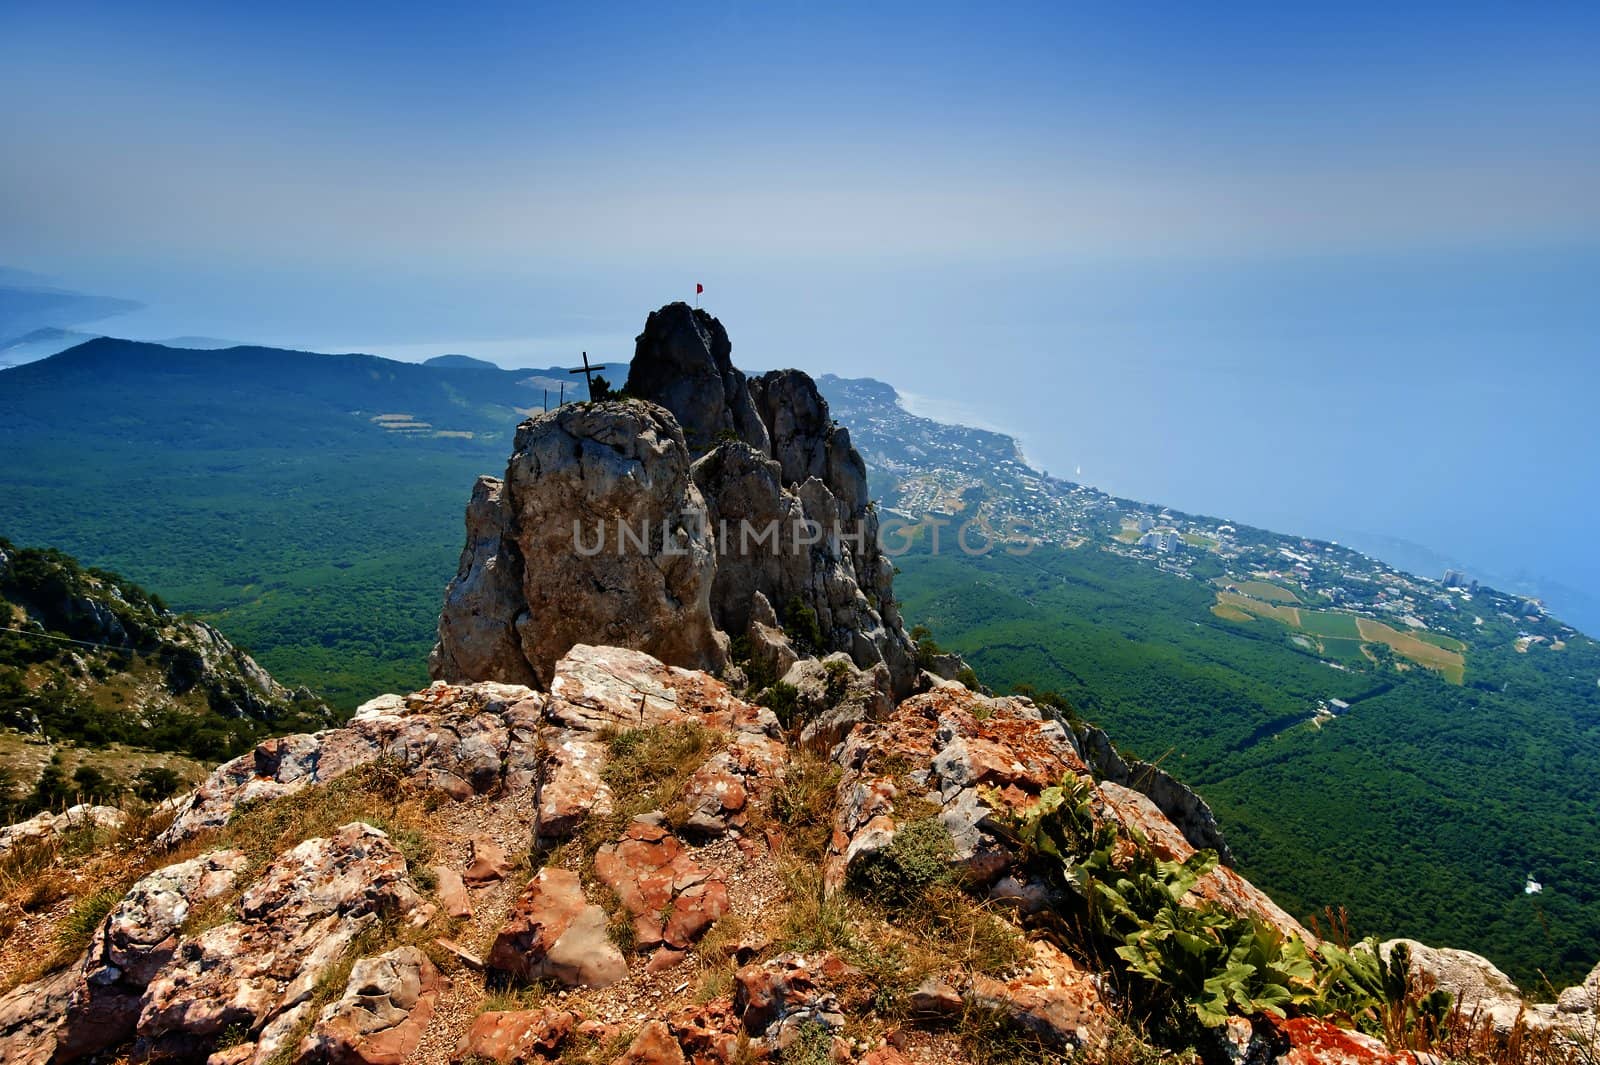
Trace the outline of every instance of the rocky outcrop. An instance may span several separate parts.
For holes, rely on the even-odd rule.
[[[697,458],[727,436],[737,437],[760,452],[770,451],[767,426],[758,418],[744,374],[732,365],[730,341],[721,323],[707,312],[677,301],[649,314],[644,330],[638,337],[625,388],[627,393],[664,406],[684,429],[689,446]]]
[[[401,946],[376,957],[357,960],[341,997],[323,1009],[312,1031],[298,1047],[299,1061],[339,1065],[401,1065],[417,1047],[431,1019],[435,1004],[448,983],[424,952],[413,946]]]
[[[120,828],[125,822],[127,815],[119,808],[89,804],[77,804],[59,813],[44,811],[31,818],[0,829],[0,855],[19,845],[43,843],[77,831]]]
[[[833,843],[824,866],[825,880],[835,890],[843,886],[855,867],[888,848],[905,824],[896,803],[931,806],[953,842],[953,859],[962,865],[966,882],[998,900],[1037,907],[1048,903],[1048,891],[1029,877],[1000,825],[1006,816],[1028,809],[1042,791],[1067,779],[1089,780],[1093,777],[1070,733],[1025,698],[989,698],[952,684],[904,701],[884,721],[856,726],[834,756],[844,771],[838,787]],[[1163,860],[1184,861],[1196,851],[1181,832],[1145,795],[1109,782],[1099,783],[1097,817],[1142,836]],[[1215,904],[1235,914],[1252,916],[1312,944],[1314,937],[1266,895],[1228,867],[1218,866],[1191,889],[1190,905]]]
[[[313,992],[318,976],[347,950],[359,934],[386,914],[402,914],[404,923],[425,924],[433,911],[408,876],[405,859],[384,833],[366,824],[353,823],[328,838],[306,840],[278,859],[241,896],[236,907],[239,918],[185,939],[171,962],[153,977],[143,994],[136,1031],[155,1053],[180,1057],[215,1043],[226,1030],[245,1032],[254,1048],[248,1062],[267,1061],[287,1043],[313,1008]]]
[[[751,382],[732,365],[728,336],[717,319],[679,303],[652,313],[637,343],[624,401],[573,404],[520,425],[505,480],[479,479],[467,511],[467,541],[456,576],[447,590],[430,674],[452,682],[490,680],[546,687],[555,661],[578,641],[641,648],[671,665],[719,670],[736,635],[760,648],[762,670],[774,679],[792,664],[791,654],[845,652],[863,670],[883,665],[897,694],[909,693],[917,674],[892,594],[892,566],[877,548],[878,518],[868,499],[865,466],[808,376],[796,370],[775,371]]]
[[[1158,766],[1125,757],[1116,749],[1104,731],[1092,725],[1076,723],[1072,726],[1085,759],[1098,777],[1141,793],[1159,808],[1162,814],[1180,829],[1184,837],[1193,848],[1214,850],[1224,866],[1234,865],[1232,852],[1211,809],[1199,795]]]
[[[718,871],[700,866],[677,837],[652,818],[641,818],[630,824],[621,839],[600,849],[595,858],[595,874],[614,893],[631,918],[633,940],[637,949],[646,950],[662,947],[682,951],[698,940],[712,924],[729,910],[726,880]]]
[[[525,1011],[488,1011],[478,1016],[452,1056],[452,1062],[487,1061],[502,1065],[533,1065],[558,1059],[560,1050],[583,1020],[574,1012],[547,1008]]]
[[[709,505],[712,524],[721,537],[713,599],[718,624],[738,634],[765,620],[755,598],[758,593],[775,609],[791,639],[799,639],[810,654],[844,651],[863,669],[884,664],[898,694],[907,694],[915,678],[914,656],[901,624],[892,589],[892,566],[878,547],[878,517],[868,500],[865,466],[850,444],[847,431],[831,422],[824,402],[809,377],[796,370],[772,372],[751,383],[752,394],[771,435],[772,451],[764,452],[743,441],[726,441],[695,462],[694,477]]]
[[[1500,1033],[1509,1033],[1518,1025],[1560,1034],[1569,1041],[1600,1049],[1600,964],[1580,983],[1563,989],[1553,1002],[1527,1003],[1515,983],[1488,959],[1466,950],[1434,947],[1409,939],[1393,939],[1380,944],[1379,953],[1386,961],[1397,947],[1403,945],[1409,953],[1412,974],[1448,992],[1463,1014],[1488,1020]]]
[[[112,742],[191,753],[204,747],[192,739],[208,731],[261,735],[273,728],[311,727],[331,721],[332,713],[305,690],[289,691],[211,625],[170,611],[160,599],[128,581],[100,569],[87,569],[58,551],[14,547],[0,538],[0,624],[41,638],[23,640],[24,653],[0,660],[0,690],[15,694],[0,701],[0,726],[83,747],[102,747]],[[25,794],[38,777],[42,763],[31,764],[9,784]],[[131,784],[112,759],[98,765],[120,784]],[[85,713],[84,707],[116,708]],[[174,721],[193,728],[170,728]]]
[[[467,514],[468,540],[456,578],[450,584],[430,669],[435,678],[456,681],[490,680],[548,686],[555,662],[577,642],[597,642],[638,648],[674,665],[715,670],[726,661],[727,637],[715,629],[710,608],[715,546],[705,520],[705,504],[689,475],[689,454],[679,425],[661,408],[635,401],[568,405],[521,424],[503,484],[480,478]]]
[[[540,733],[547,697],[524,687],[489,683],[462,688],[441,684],[408,697],[388,696],[363,704],[347,727],[272,739],[218,768],[180,804],[175,818],[160,840],[173,847],[207,830],[221,827],[241,804],[279,798],[331,780],[386,756],[410,767],[415,775],[457,800],[510,788],[516,790],[532,786],[544,759]]]
[[[430,675],[440,679],[472,678],[533,686],[538,681],[520,642],[519,627],[529,620],[523,597],[523,569],[521,552],[511,527],[511,513],[504,503],[505,482],[485,475],[475,482],[466,513],[467,542],[463,548],[456,577],[449,583],[439,621],[439,639],[429,659]]]
[[[183,806],[163,842],[198,854],[140,878],[96,928],[88,949],[73,964],[0,997],[0,1060],[32,1065],[119,1056],[212,1065],[587,1060],[728,1064],[808,1055],[883,1065],[929,1060],[920,1041],[977,1016],[1063,1057],[1111,1057],[1130,998],[1074,944],[1063,871],[1027,851],[1017,825],[1047,790],[1069,783],[1083,799],[1080,831],[1175,862],[1195,853],[1186,833],[1145,794],[1092,774],[1077,737],[1027,699],[990,697],[950,683],[843,723],[839,741],[801,752],[771,711],[744,701],[707,673],[672,667],[638,650],[578,644],[553,666],[548,692],[499,683],[447,685],[369,701],[347,727],[271,741],[216,771]],[[216,828],[254,839],[248,818],[293,812],[293,798],[379,761],[346,797],[372,786],[379,820],[399,793],[441,823],[429,831],[435,880],[413,879],[400,836],[354,821],[266,857],[202,843]],[[1291,1007],[1288,1018],[1234,1016],[1205,1038],[1204,1060],[1281,1065],[1402,1065],[1412,1058]],[[1526,1005],[1483,959],[1412,945],[1413,965],[1496,1024],[1549,1028],[1564,1040],[1592,1031],[1600,971],[1550,1005]],[[874,885],[936,824],[939,845],[916,853],[952,875],[916,905],[1007,924],[1005,964],[978,963],[915,930],[924,914],[885,911],[898,903]],[[1249,916],[1314,944],[1307,931],[1233,870],[1217,866],[1181,901]],[[683,765],[618,764],[643,733],[698,737]],[[924,979],[890,991],[871,967],[909,935]],[[830,821],[818,888],[785,834]],[[673,786],[631,821],[611,817],[618,803],[640,810],[639,795],[608,790],[665,772]],[[881,1022],[879,995],[896,995],[915,1040],[890,1030],[875,1046],[857,1036]],[[877,682],[842,656],[816,664],[821,687]],[[532,1007],[476,1013],[490,989],[508,988]],[[866,891],[872,906],[834,896]],[[821,934],[847,948],[819,949]]]
[[[316,979],[382,914],[410,924],[426,923],[433,911],[408,876],[404,858],[381,831],[356,822],[326,838],[308,839],[275,861],[237,898],[235,918],[186,936],[183,930],[191,908],[232,888],[248,863],[238,851],[217,851],[162,869],[139,881],[98,928],[88,951],[78,963],[39,983],[22,986],[0,1001],[0,1061],[34,1063],[74,1061],[127,1043],[154,1057],[204,1058],[225,1032],[238,1034],[234,1061],[264,1062],[283,1050],[311,1009]]]
[[[96,932],[80,972],[82,980],[69,1001],[57,1056],[66,1061],[98,1052],[125,1040],[139,1018],[147,986],[170,964],[177,951],[181,931],[192,908],[231,889],[249,862],[241,851],[217,851],[161,869],[136,883]]]
[[[782,677],[782,681],[794,689],[797,717],[805,721],[799,736],[801,745],[811,750],[828,751],[843,738],[856,724],[884,718],[894,705],[892,694],[893,683],[887,667],[880,663],[869,670],[858,669],[846,654],[834,653],[821,660],[810,658],[796,661]]]

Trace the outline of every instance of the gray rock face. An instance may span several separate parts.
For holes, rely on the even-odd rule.
[[[745,633],[753,620],[751,606],[757,593],[766,597],[793,636],[806,627],[796,615],[805,609],[815,618],[819,645],[802,649],[814,654],[845,651],[862,670],[884,664],[899,695],[909,691],[915,675],[912,651],[893,599],[892,566],[878,549],[878,517],[868,505],[865,468],[844,430],[832,425],[825,403],[810,378],[797,370],[771,372],[750,385],[756,406],[768,426],[773,452],[765,453],[743,441],[726,441],[695,462],[693,476],[710,508],[711,521],[719,540],[712,610],[720,628]]]
[[[1213,812],[1199,795],[1157,766],[1137,760],[1127,760],[1117,751],[1104,731],[1092,725],[1078,724],[1073,726],[1076,740],[1084,759],[1100,778],[1142,793],[1154,803],[1180,830],[1193,848],[1214,850],[1223,865],[1233,867],[1234,857]]]
[[[766,424],[757,416],[744,375],[731,364],[731,344],[722,323],[708,313],[676,301],[650,314],[643,332],[639,335],[626,386],[628,394],[652,401],[670,410],[684,430],[689,447],[697,457],[711,448],[720,438],[730,434],[763,452],[770,451]]]
[[[500,479],[484,476],[475,483],[466,514],[467,537],[456,575],[448,587],[439,623],[440,640],[429,659],[430,672],[435,678],[458,677],[494,678],[503,682],[530,685],[535,682],[534,671],[523,652],[518,635],[518,624],[527,625],[526,607],[522,597],[523,568],[520,551],[509,527],[510,512],[504,504],[505,485]]]
[[[421,1040],[437,1000],[447,983],[424,952],[413,946],[403,946],[376,957],[356,961],[342,997],[323,1009],[312,1033],[305,1038],[298,1049],[299,1062],[329,1062],[338,1065],[402,1065]]]
[[[681,429],[665,410],[645,402],[571,404],[521,424],[503,485],[480,481],[468,510],[468,541],[458,573],[448,590],[430,670],[436,679],[548,684],[559,657],[580,642],[634,647],[683,668],[720,669],[726,659],[727,638],[713,624],[710,600],[715,564],[703,499],[689,476],[689,455]]]
[[[891,562],[878,550],[878,520],[868,498],[865,465],[808,375],[783,369],[749,382],[733,365],[726,330],[709,314],[675,302],[651,314],[637,344],[627,383],[630,400],[570,405],[521,425],[505,480],[479,479],[467,511],[468,537],[456,577],[448,589],[430,669],[434,679],[548,685],[554,661],[579,642],[631,647],[685,668],[718,669],[726,663],[729,634],[758,636],[774,667],[787,656],[770,630],[780,621],[801,654],[845,653],[864,671],[883,665],[896,695],[908,694],[916,680],[913,650],[894,603]],[[773,610],[751,613],[758,594]]]

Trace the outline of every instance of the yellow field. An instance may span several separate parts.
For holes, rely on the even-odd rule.
[[[1266,581],[1252,580],[1241,582],[1233,582],[1240,593],[1270,602],[1299,604],[1301,600],[1290,590],[1278,585]]]
[[[1292,628],[1300,628],[1301,620],[1298,608],[1276,605],[1228,591],[1219,591],[1217,595],[1218,605],[1278,621]]]
[[[1254,619],[1252,615],[1234,606],[1221,604],[1220,603],[1211,607],[1211,611],[1216,617],[1238,622],[1248,622]]]
[[[1362,638],[1367,641],[1387,644],[1397,653],[1425,667],[1439,671],[1449,682],[1460,685],[1464,680],[1465,659],[1461,653],[1434,644],[1410,634],[1398,631],[1381,622],[1366,618],[1357,618],[1357,626]]]

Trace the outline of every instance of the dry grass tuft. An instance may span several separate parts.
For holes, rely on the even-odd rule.
[[[774,787],[770,801],[770,814],[785,830],[786,850],[797,859],[815,864],[820,862],[825,855],[832,830],[836,791],[840,777],[840,768],[810,752],[798,752],[788,765],[782,778]]]
[[[615,840],[633,818],[656,809],[666,811],[675,804],[692,774],[727,741],[723,735],[692,720],[623,731],[608,731],[602,734],[610,753],[601,773],[613,796],[614,808],[608,816],[589,816],[584,825],[581,837],[586,866],[600,847]]]

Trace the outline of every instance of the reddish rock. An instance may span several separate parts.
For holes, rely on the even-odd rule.
[[[614,892],[632,917],[636,946],[645,950],[662,944],[681,951],[700,937],[730,906],[722,872],[699,867],[680,841],[663,827],[641,820],[634,820],[618,843],[600,849],[595,858],[595,873]]]
[[[461,874],[447,867],[441,866],[434,869],[437,882],[436,893],[447,915],[454,919],[463,920],[473,918],[474,911],[470,895]]]
[[[242,1027],[257,1033],[258,1054],[263,1061],[286,1047],[312,1012],[312,993],[319,975],[346,951],[362,931],[389,913],[417,927],[431,918],[435,908],[421,898],[407,874],[405,858],[384,833],[364,823],[352,823],[325,839],[309,839],[280,856],[240,898],[236,908],[240,919],[208,929],[183,942],[170,963],[152,979],[144,995],[136,1032],[160,1055],[172,1048],[180,1057],[231,1028]]]
[[[407,946],[356,962],[342,997],[324,1008],[314,1028],[299,1047],[300,1062],[333,1065],[401,1065],[417,1047],[432,1016],[437,999],[448,984],[425,954],[416,948]]]
[[[1030,943],[1031,958],[1023,974],[1006,981],[975,974],[969,996],[976,1004],[1005,1012],[1014,1022],[1049,1045],[1094,1050],[1104,1044],[1112,1021],[1100,994],[1093,974],[1083,970],[1059,949],[1044,941]]]
[[[723,683],[708,674],[667,665],[643,652],[614,647],[600,647],[578,644],[557,663],[550,689],[552,700],[546,716],[565,727],[594,733],[608,727],[630,729],[690,720],[725,731],[763,733],[777,739],[783,731],[771,711],[736,698]]]
[[[1258,1025],[1289,1041],[1289,1050],[1280,1053],[1273,1065],[1412,1065],[1412,1055],[1391,1053],[1382,1042],[1362,1033],[1337,1027],[1329,1022],[1311,1016],[1279,1021],[1268,1016]]]
[[[891,1045],[885,1045],[869,1052],[860,1059],[860,1065],[912,1065],[911,1059]]]
[[[132,1035],[147,984],[171,961],[180,943],[182,925],[195,906],[230,889],[249,861],[241,851],[216,851],[163,868],[137,882],[96,930],[65,1016],[58,1057],[66,1060],[86,1056],[116,1045]]]
[[[824,866],[825,881],[831,890],[841,887],[854,863],[890,844],[899,825],[893,811],[900,780],[920,789],[917,795],[940,804],[939,818],[954,841],[954,859],[963,865],[966,879],[980,885],[1002,877],[1014,859],[1009,847],[991,831],[993,816],[1024,810],[1044,789],[1089,772],[1060,723],[1043,719],[1035,706],[1024,699],[982,697],[956,684],[905,700],[883,721],[858,725],[838,748],[835,760],[845,769],[838,787],[834,834]]]
[[[292,794],[312,785],[328,782],[386,756],[405,766],[412,779],[463,797],[501,787],[501,767],[522,765],[537,746],[531,735],[516,736],[517,722],[538,721],[546,697],[525,687],[488,683],[463,686],[439,684],[407,697],[385,696],[365,704],[345,727],[315,733],[274,738],[221,766],[181,802],[172,825],[159,837],[163,846],[175,846],[208,829],[222,827],[242,802],[267,800]],[[517,778],[525,785],[531,777]]]
[[[576,873],[566,869],[547,868],[540,871],[516,903],[506,926],[499,932],[487,960],[487,967],[524,982],[551,980],[569,987],[606,987],[626,977],[627,969],[622,955],[608,937],[605,912],[587,901]]]
[[[482,1059],[502,1065],[529,1065],[558,1060],[560,1048],[580,1025],[582,1019],[574,1012],[543,1008],[529,1011],[499,1011],[485,1012],[474,1019],[472,1026],[456,1048],[452,1058],[453,1063]]]
[[[683,963],[687,957],[687,952],[661,947],[654,952],[646,966],[646,971],[652,973],[666,971]]]
[[[740,1049],[742,1024],[729,997],[723,996],[704,1003],[687,1006],[668,1016],[668,1024],[681,1046],[696,1065],[713,1062],[726,1063],[736,1061]],[[765,1059],[765,1048],[757,1044],[747,1046],[751,1062]]]
[[[661,1021],[650,1021],[642,1028],[625,1053],[614,1061],[613,1065],[688,1065],[683,1051],[666,1024]]]
[[[63,1026],[62,1015],[81,977],[75,967],[67,967],[36,982],[22,985],[0,997],[0,1060],[9,1065],[48,1065],[54,1058]]]
[[[956,988],[936,977],[929,976],[910,995],[909,1004],[912,1013],[918,1016],[935,1018],[959,1015],[965,1009],[965,1000]]]
[[[611,812],[613,801],[609,787],[601,779],[601,770],[608,752],[607,745],[593,733],[563,728],[548,737],[542,784],[539,791],[539,820],[537,832],[541,840],[551,842],[571,837],[590,815],[605,816]]]
[[[736,973],[732,1005],[751,1036],[768,1036],[773,1045],[781,1045],[782,1027],[798,1028],[801,1023],[814,1022],[835,1031],[843,1025],[836,998],[825,986],[856,974],[856,970],[829,954],[823,954],[811,960],[792,952],[779,955],[762,963],[747,965]]]
[[[504,879],[514,867],[504,848],[489,837],[480,835],[471,839],[471,862],[462,875],[463,881],[470,886],[481,886]]]

